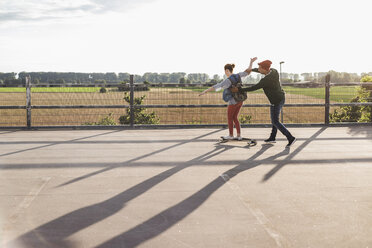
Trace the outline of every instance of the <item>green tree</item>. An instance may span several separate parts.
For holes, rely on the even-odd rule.
[[[130,74],[128,73],[119,73],[118,76],[119,81],[124,81],[128,80],[129,82],[130,78]]]
[[[334,110],[334,113],[330,114],[330,121],[333,122],[372,122],[372,106],[345,106],[338,109]],[[357,95],[350,101],[356,103],[361,103],[372,102],[371,95],[372,90],[372,86],[368,85],[363,85],[358,88]],[[367,75],[362,78],[360,82],[372,82],[372,77]]]
[[[302,73],[301,75],[304,79],[304,81],[313,81],[314,79],[313,74],[311,73]]]
[[[61,85],[65,84],[65,80],[63,79],[58,79],[54,82],[57,84],[63,84]]]
[[[16,78],[16,73],[12,72],[13,73],[0,73],[0,79],[2,79],[4,81],[8,79],[8,80],[12,80]]]
[[[179,83],[182,84],[190,84],[191,83],[189,79],[182,77],[184,78],[180,78]]]
[[[160,121],[158,116],[153,111],[149,113],[146,112],[146,108],[137,107],[133,109],[134,117],[134,124],[159,124]],[[120,124],[130,124],[131,109],[129,108],[128,108],[125,115],[119,117]],[[142,105],[144,100],[146,97],[146,95],[142,95],[144,96],[138,97],[133,98],[134,106],[138,106]],[[128,92],[124,92],[124,99],[129,105],[130,103],[130,96]]]
[[[170,76],[169,82],[174,83],[178,83],[180,79],[185,77],[186,75],[187,74],[182,72],[178,72],[176,73],[171,73]]]
[[[250,115],[245,115],[243,114],[239,116],[239,122],[242,124],[250,124],[252,119],[252,116]]]
[[[118,81],[118,75],[117,77],[116,73],[112,72],[110,73],[106,73],[104,77],[105,78],[100,78],[101,80],[105,80],[110,82],[114,82]]]
[[[164,83],[168,83],[170,78],[170,74],[168,73],[162,73],[159,75],[160,81],[160,82]]]
[[[106,85],[106,80],[95,80],[94,83],[97,84],[101,84]]]
[[[318,80],[319,82],[323,82],[325,81],[325,77],[328,73],[330,75],[332,84],[333,83],[340,83],[357,82],[361,81],[361,77],[356,73],[337,72],[332,70],[327,73],[318,73]]]
[[[82,124],[84,125],[90,125],[88,126],[95,125],[108,126],[117,125],[117,123],[115,119],[114,118],[112,113],[109,113],[109,115],[102,118],[100,121],[96,122],[90,122]]]
[[[216,75],[213,75],[213,80],[217,81],[218,83],[221,79],[220,76],[218,74],[214,74]]]

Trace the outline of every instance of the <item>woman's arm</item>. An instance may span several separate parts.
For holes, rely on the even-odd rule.
[[[229,88],[231,85],[231,81],[228,79],[223,80],[222,82],[218,83],[215,85],[205,90],[201,93],[200,92],[199,96],[206,94],[206,93],[214,90],[216,91],[220,91],[218,90]]]
[[[200,93],[199,96],[201,96],[207,93],[208,92],[215,90],[213,86],[209,88]]]

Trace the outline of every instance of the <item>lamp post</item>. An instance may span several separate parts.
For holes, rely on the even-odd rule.
[[[282,61],[280,63],[280,81],[282,81],[282,64],[286,62]]]
[[[282,83],[282,65],[284,62],[285,61],[281,61],[280,64],[280,83]],[[283,124],[283,109],[282,107],[281,114],[281,121]]]

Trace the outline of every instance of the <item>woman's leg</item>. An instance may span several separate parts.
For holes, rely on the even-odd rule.
[[[232,136],[233,136],[233,124],[234,108],[235,110],[234,105],[228,105],[227,114],[228,121],[229,135]]]
[[[238,118],[242,107],[243,102],[239,102],[241,103],[238,103],[234,105],[235,107],[233,118],[233,119],[235,126],[235,127],[237,131],[237,136],[240,137],[241,135],[241,130],[240,123]]]

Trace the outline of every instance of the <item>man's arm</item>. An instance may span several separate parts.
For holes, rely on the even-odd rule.
[[[264,78],[262,78],[258,83],[252,86],[248,87],[244,87],[243,86],[242,91],[246,92],[249,91],[254,91],[260,89],[264,87],[266,83],[266,79]]]
[[[249,75],[251,73],[253,64],[257,59],[257,57],[252,58],[250,60],[250,64],[248,68],[243,72],[237,73],[241,76],[239,77],[245,77]],[[231,92],[236,93],[234,92],[238,92],[238,88],[234,87],[231,90]]]

